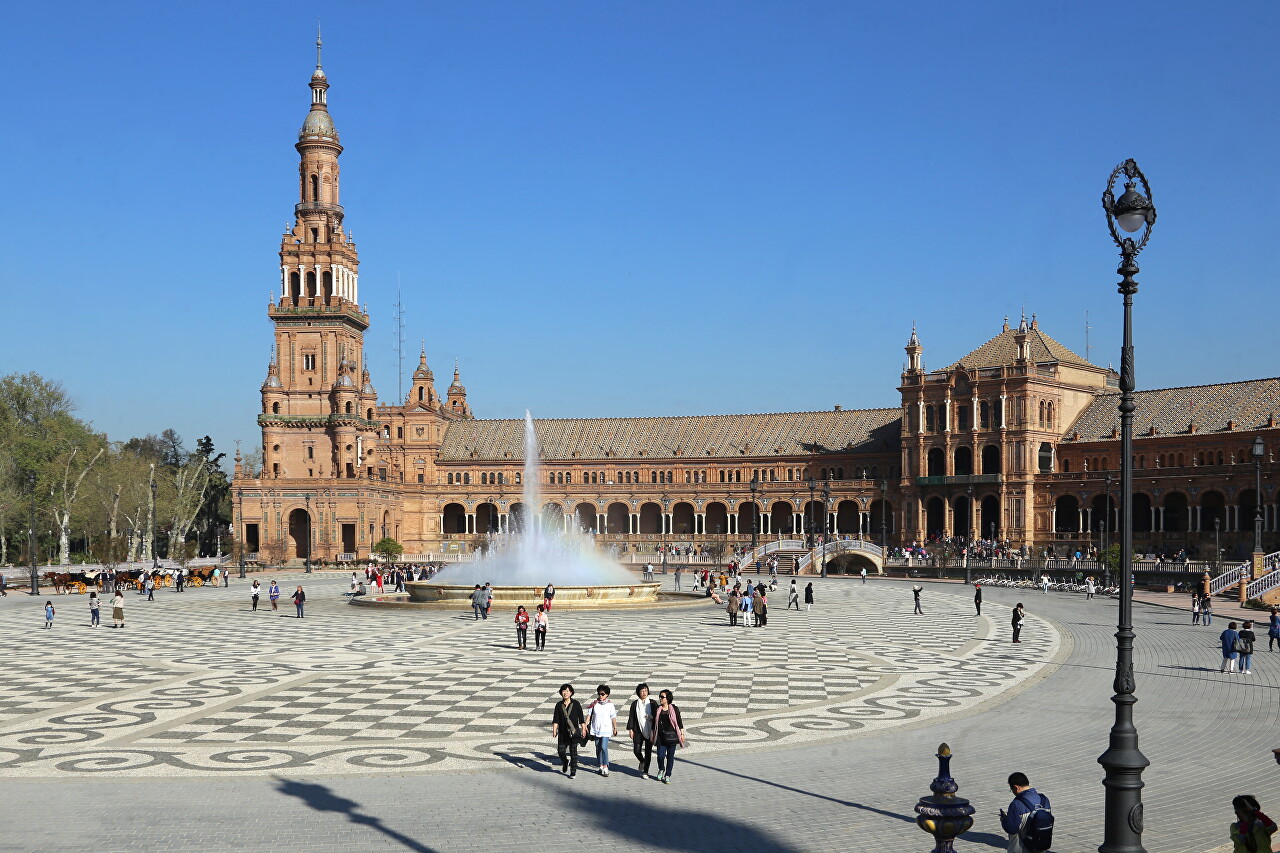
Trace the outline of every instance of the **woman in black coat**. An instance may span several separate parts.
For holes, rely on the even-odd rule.
[[[811,582],[806,585],[804,592],[804,600],[806,607],[806,611],[810,610],[813,603],[813,587]]]
[[[574,779],[577,770],[579,738],[585,737],[585,718],[581,704],[572,698],[575,691],[571,684],[566,683],[561,686],[560,691],[561,701],[556,703],[553,713],[552,734],[557,740],[557,751],[562,764],[562,771]]]

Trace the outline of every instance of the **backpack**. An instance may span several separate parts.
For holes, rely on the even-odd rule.
[[[1024,817],[1022,825],[1019,831],[1019,835],[1026,850],[1036,853],[1050,850],[1052,843],[1052,834],[1054,823],[1054,817],[1042,795],[1040,803],[1033,805],[1029,799],[1020,794],[1016,797],[1023,802],[1030,810]]]

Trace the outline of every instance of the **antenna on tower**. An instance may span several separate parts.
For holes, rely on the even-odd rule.
[[[395,350],[397,354],[397,368],[398,390],[399,399],[404,400],[403,383],[404,373],[403,369],[404,359],[404,346],[405,342],[404,331],[404,309],[400,281],[400,273],[397,271],[397,299],[394,316],[396,337]]]
[[[1089,312],[1087,309],[1085,315],[1085,356],[1086,362],[1092,363],[1090,355],[1092,347],[1090,341],[1090,334],[1092,327],[1090,323]]]

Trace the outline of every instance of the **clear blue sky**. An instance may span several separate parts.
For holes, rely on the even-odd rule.
[[[365,353],[383,401],[397,397],[392,308],[401,279],[411,372],[421,338],[442,386],[457,356],[478,417],[647,415],[892,406],[911,320],[918,322],[928,367],[941,367],[986,340],[1025,305],[1046,331],[1082,354],[1089,310],[1095,363],[1117,361],[1121,304],[1099,197],[1113,165],[1135,156],[1152,180],[1160,221],[1142,263],[1136,318],[1139,387],[1197,384],[1276,374],[1277,31],[1280,5],[1191,3],[521,2],[18,4],[8,8],[0,58],[5,86],[0,258],[6,307],[0,372],[33,370],[64,382],[85,415],[116,439],[173,426],[185,437],[257,443],[255,418],[271,340],[264,302],[277,285],[279,237],[296,201],[296,133],[307,110],[316,17],[323,19],[331,109],[343,140],[343,202],[361,254],[361,296],[374,316]]]

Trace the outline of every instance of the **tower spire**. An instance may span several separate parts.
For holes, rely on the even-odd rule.
[[[317,38],[316,42],[317,56],[317,61],[316,72],[322,72],[322,62],[321,60],[322,44],[320,25],[319,18],[317,24]]]

